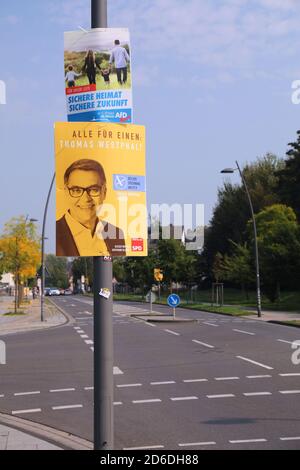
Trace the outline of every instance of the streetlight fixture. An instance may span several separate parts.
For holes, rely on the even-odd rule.
[[[252,201],[250,195],[246,182],[246,181],[237,161],[236,162],[237,168],[225,168],[220,172],[226,174],[233,173],[238,170],[244,186],[247,196],[250,208],[253,225],[254,237],[255,250],[256,272],[256,283],[257,305],[257,316],[260,317],[262,316],[261,307],[260,281],[259,264],[258,246],[257,239],[257,234],[256,223],[254,214]]]

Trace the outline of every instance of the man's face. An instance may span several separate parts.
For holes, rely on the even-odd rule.
[[[69,203],[69,208],[71,216],[83,225],[90,227],[94,222],[96,218],[96,210],[104,201],[106,194],[106,187],[103,183],[99,175],[96,171],[75,170],[70,174],[66,189],[66,191]],[[82,188],[90,190],[88,191],[90,192],[84,191],[82,195],[77,195],[82,192]],[[99,195],[95,196],[93,194],[100,190]],[[72,193],[75,197],[70,196],[70,189]]]

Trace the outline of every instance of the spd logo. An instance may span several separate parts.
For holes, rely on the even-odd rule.
[[[133,238],[135,239],[131,239],[131,247],[132,251],[137,252],[142,252],[144,248],[144,240],[141,238]]]

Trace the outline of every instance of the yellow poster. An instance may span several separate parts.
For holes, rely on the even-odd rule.
[[[60,122],[55,124],[56,186],[56,256],[147,256],[147,219],[145,169],[145,127],[136,125],[88,122],[72,123]]]

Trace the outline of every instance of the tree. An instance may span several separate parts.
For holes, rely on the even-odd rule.
[[[37,235],[35,225],[31,222],[27,222],[27,218],[20,216],[21,217],[11,219],[4,227],[4,231],[0,239],[1,264],[3,270],[14,273],[15,287],[15,313],[20,305],[21,297],[22,299],[21,284],[36,275],[37,269],[40,262],[40,241]]]
[[[300,257],[300,246],[299,227],[295,213],[292,208],[281,204],[275,204],[263,210],[255,216],[257,227],[257,233],[260,267],[262,275],[263,286],[263,290],[270,300],[273,302],[279,298],[281,285],[288,287],[299,277]],[[252,227],[248,226],[252,234]]]
[[[69,278],[68,273],[67,258],[63,257],[57,257],[51,254],[46,255],[45,264],[48,274],[48,282],[50,285],[65,289],[65,288],[69,287]]]
[[[284,163],[285,163],[284,167],[276,173],[278,179],[277,190],[281,200],[281,202],[293,208],[298,218],[298,221],[300,221],[300,152],[300,129],[297,133],[298,137],[296,142],[293,142],[288,144],[291,148],[286,152],[287,158]]]
[[[158,266],[162,269],[164,276],[164,280],[170,287],[170,291],[172,288],[172,282],[178,282],[183,280],[183,273],[185,269],[184,265],[185,255],[186,251],[180,240],[174,239],[162,239],[158,241]]]
[[[234,247],[234,251],[232,255],[225,255],[223,259],[222,267],[224,279],[228,280],[241,285],[243,291],[246,292],[246,298],[248,298],[248,288],[249,284],[255,281],[255,268],[253,264],[253,257],[250,252],[247,242],[240,244],[233,242],[232,243]]]
[[[85,276],[86,283],[91,287],[93,286],[93,258],[91,257],[79,257],[74,259],[71,265],[71,270],[73,277],[73,282],[75,286],[77,285],[79,280],[81,283],[81,276]]]
[[[248,202],[242,182],[234,185],[227,180],[224,183],[223,187],[218,190],[218,201],[213,211],[213,215],[209,226],[206,230],[205,237],[204,255],[207,261],[210,273],[207,273],[212,277],[211,269],[217,252],[224,254],[231,255],[234,250],[234,246],[231,241],[241,245],[248,241],[247,223],[251,215]],[[277,191],[278,178],[277,173],[283,166],[283,161],[272,154],[266,154],[265,156],[257,159],[254,163],[248,164],[242,169],[253,204],[254,210],[257,213],[265,207],[279,202]]]

